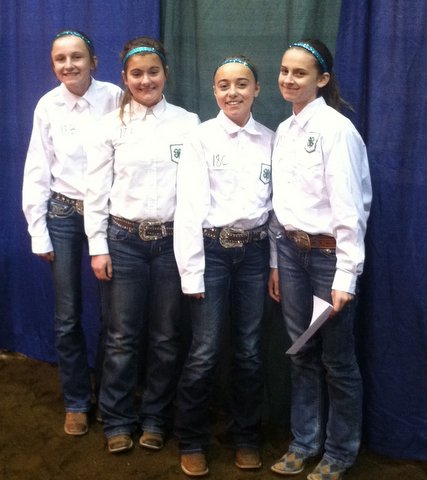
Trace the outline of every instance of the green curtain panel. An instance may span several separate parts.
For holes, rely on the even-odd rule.
[[[261,86],[261,93],[254,105],[254,116],[261,122],[273,129],[290,113],[289,108],[282,99],[278,90],[277,83],[280,62],[284,50],[289,43],[307,37],[319,37],[334,51],[338,26],[341,0],[163,0],[161,4],[162,18],[162,37],[169,56],[170,75],[167,93],[168,100],[183,106],[199,114],[202,121],[217,115],[218,109],[212,91],[212,78],[214,70],[224,57],[237,54],[243,54],[249,56],[258,68]]]

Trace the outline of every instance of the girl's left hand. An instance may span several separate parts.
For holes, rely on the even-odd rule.
[[[270,296],[274,301],[279,302],[280,302],[279,276],[278,269],[276,268],[271,268],[268,283],[268,291]]]
[[[353,300],[354,296],[348,292],[336,290],[332,290],[331,294],[332,298],[333,311],[331,313],[330,317],[332,317],[344,308],[345,305],[349,302]]]

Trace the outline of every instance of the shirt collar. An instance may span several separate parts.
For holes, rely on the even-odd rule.
[[[262,133],[257,129],[255,121],[251,113],[247,123],[242,127],[241,127],[228,118],[221,109],[217,117],[219,122],[228,134],[230,135],[238,133],[240,131],[245,131],[251,135],[258,135]]]
[[[91,76],[91,82],[89,87],[85,94],[81,97],[74,94],[69,91],[63,83],[60,84],[60,89],[66,105],[71,111],[80,99],[83,98],[86,100],[89,105],[95,105],[96,101],[95,97],[96,93],[94,86],[95,81]]]
[[[292,118],[294,123],[295,122],[301,127],[299,128],[304,128],[307,123],[312,117],[317,109],[322,106],[327,105],[323,97],[318,97],[303,108],[297,115],[293,114]]]
[[[152,109],[151,110],[156,119],[159,119],[162,114],[166,108],[166,100],[163,94],[161,100],[153,107],[149,108],[137,102],[133,99],[131,100],[129,108],[132,113],[136,118],[143,119],[146,117],[148,110]]]

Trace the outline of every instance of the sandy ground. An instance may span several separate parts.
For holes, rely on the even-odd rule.
[[[65,480],[135,478],[147,480],[188,478],[180,470],[176,438],[171,438],[161,452],[153,452],[136,447],[130,452],[115,456],[108,453],[101,425],[91,418],[89,434],[79,438],[66,436],[63,431],[63,406],[56,365],[35,361],[19,355],[2,352],[0,356],[0,480],[11,480]],[[289,440],[289,432],[278,432],[265,427],[262,454],[264,468],[255,472],[242,472],[233,465],[233,451],[224,439],[221,416],[215,421],[212,443],[208,456],[210,470],[209,479],[242,480],[256,480],[282,478],[270,472],[269,466],[283,454]],[[427,462],[407,462],[386,458],[362,450],[358,461],[345,477],[349,480],[416,480],[427,479]],[[313,460],[304,473],[291,477],[297,480],[303,480],[317,460]],[[138,436],[134,438],[137,445]]]

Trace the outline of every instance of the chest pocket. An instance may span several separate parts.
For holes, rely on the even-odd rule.
[[[316,151],[317,146],[320,135],[319,133],[313,132],[309,132],[306,137],[305,140],[305,146],[304,148],[307,153],[312,153]]]
[[[323,163],[321,143],[320,134],[311,132],[310,131],[307,135],[300,139],[300,142],[298,146],[298,151],[296,156],[299,158],[298,164],[299,163],[298,167],[302,169],[313,169],[317,170],[319,168],[323,170]]]
[[[298,170],[298,176],[303,189],[307,192],[318,192],[324,187],[324,165],[321,144],[320,134],[311,132],[309,132],[302,140],[301,144],[299,146],[299,160],[297,168]]]

